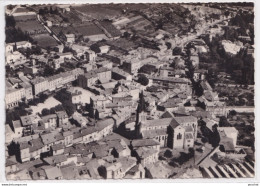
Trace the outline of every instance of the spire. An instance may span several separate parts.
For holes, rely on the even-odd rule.
[[[139,101],[138,108],[137,109],[138,113],[144,112],[145,110],[145,102],[143,92],[142,90],[141,93],[139,95]]]

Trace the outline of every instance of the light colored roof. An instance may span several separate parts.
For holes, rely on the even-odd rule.
[[[53,180],[57,178],[62,177],[62,174],[60,169],[56,167],[49,167],[45,169],[45,171],[46,175],[49,180]]]
[[[162,118],[164,119],[149,120],[147,120],[143,123],[142,124],[143,127],[156,126],[166,126],[164,125],[168,126],[170,125],[172,118]]]
[[[174,118],[179,124],[183,124],[193,122],[197,122],[197,118],[196,118],[192,116],[185,116],[181,117],[174,117]]]
[[[155,146],[160,145],[160,143],[153,139],[140,139],[136,140],[133,140],[132,142],[132,146],[135,147],[140,147]]]

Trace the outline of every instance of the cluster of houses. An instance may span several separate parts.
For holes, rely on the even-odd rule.
[[[19,50],[33,47],[31,43],[26,41],[6,44],[6,64],[18,71],[12,78],[10,74],[6,79],[6,108],[9,112],[21,102],[34,99],[43,94],[54,97],[61,88],[71,96],[71,100],[65,100],[76,106],[76,111],[69,116],[64,109],[46,114],[40,113],[26,114],[6,125],[6,171],[7,179],[31,179],[35,180],[44,179],[118,179],[167,178],[173,173],[159,159],[160,152],[167,148],[173,151],[187,151],[191,148],[195,148],[195,143],[201,136],[199,128],[200,122],[204,123],[208,130],[212,131],[216,126],[220,137],[220,145],[226,154],[234,154],[237,149],[237,141],[238,131],[233,127],[219,127],[219,116],[226,116],[227,112],[225,102],[221,101],[206,79],[207,70],[199,69],[199,54],[208,52],[208,48],[204,41],[196,38],[196,34],[165,39],[166,32],[159,30],[153,37],[144,39],[157,43],[159,50],[140,47],[134,48],[122,54],[122,48],[104,44],[98,45],[100,52],[95,51],[85,44],[77,42],[73,33],[65,34],[65,46],[60,45],[41,55],[32,54],[28,60]],[[36,62],[40,61],[58,71],[65,63],[77,63],[77,68],[64,68],[66,72],[60,72],[54,75],[44,77],[37,74],[40,69]],[[176,46],[182,46],[192,42],[192,46],[189,50],[189,61],[195,69],[193,77],[188,77],[188,70],[187,63],[181,55],[174,55],[172,49]],[[119,28],[132,21],[140,19],[140,15],[131,19],[125,18],[113,21],[113,25]],[[198,82],[203,93],[200,97],[194,96],[193,82]],[[142,74],[148,81],[147,86],[138,80]],[[23,63],[23,69],[19,71],[19,66]],[[171,47],[166,46],[167,41],[171,43]],[[69,52],[63,52],[66,45]],[[102,27],[109,28],[106,24],[102,23]],[[122,39],[114,37],[110,40]],[[156,171],[160,172],[159,177]]]

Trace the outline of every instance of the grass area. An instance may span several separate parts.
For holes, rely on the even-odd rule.
[[[86,22],[83,24],[79,24],[71,26],[65,27],[57,27],[59,26],[52,27],[52,30],[57,34],[59,34],[61,30],[64,34],[73,33],[77,35],[89,36],[91,35],[104,34],[102,30],[100,29],[94,24],[90,22]]]
[[[101,20],[111,18],[115,16],[119,16],[122,14],[122,10],[116,6],[111,4],[88,4],[90,5],[86,5],[74,7],[74,9],[85,14],[87,16],[91,18]]]
[[[40,34],[32,36],[33,40],[35,40],[40,47],[44,48],[57,46],[58,44],[56,40],[48,34]]]
[[[36,20],[30,20],[32,21],[18,22],[16,23],[16,27],[21,29],[23,32],[31,34],[42,33],[43,33],[47,32],[43,26],[44,25],[42,25]]]

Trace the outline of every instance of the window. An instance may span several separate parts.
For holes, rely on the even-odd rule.
[[[179,133],[177,136],[177,140],[182,139],[182,134]]]

